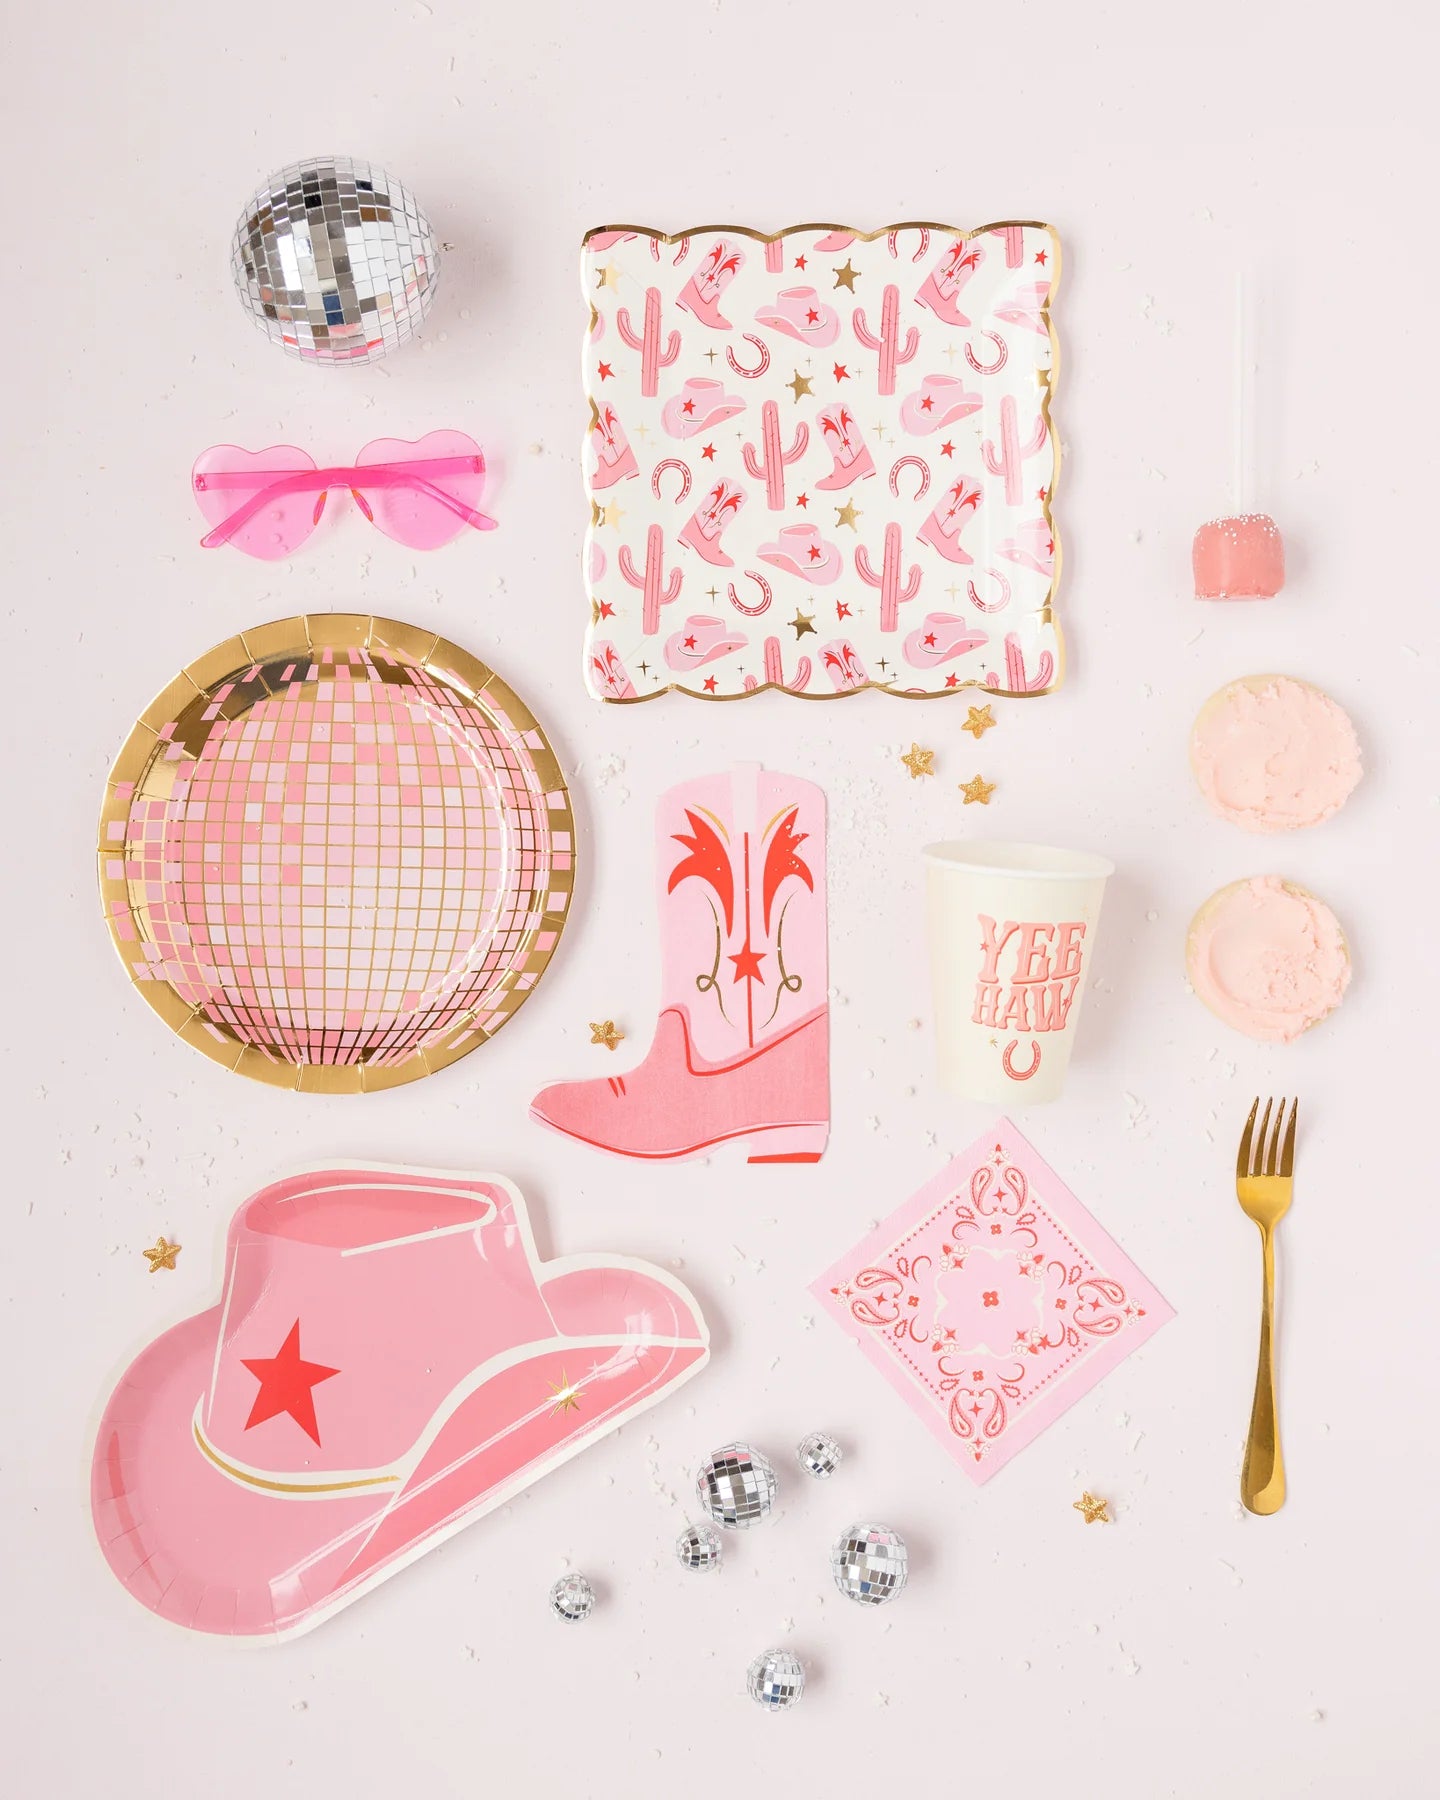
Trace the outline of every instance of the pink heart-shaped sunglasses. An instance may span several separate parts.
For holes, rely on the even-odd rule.
[[[364,446],[352,467],[318,467],[306,452],[285,444],[252,453],[234,445],[217,445],[201,453],[192,470],[192,489],[200,509],[213,528],[200,540],[203,548],[229,544],[253,556],[273,560],[292,554],[316,528],[331,489],[347,489],[366,517],[392,539],[414,549],[434,549],[450,541],[464,529],[494,530],[496,522],[477,510],[485,479],[485,459],[476,440],[459,431],[439,430],[413,442],[381,438]]]

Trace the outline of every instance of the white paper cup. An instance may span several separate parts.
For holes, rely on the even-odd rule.
[[[1052,1101],[1061,1093],[1080,1013],[1087,970],[1104,892],[1114,864],[1095,854],[1021,843],[955,841],[925,847],[927,928],[932,966],[938,1069],[944,1088],[962,1097],[1014,1106]]]

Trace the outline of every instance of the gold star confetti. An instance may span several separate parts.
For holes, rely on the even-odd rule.
[[[626,1035],[618,1031],[612,1018],[598,1022],[590,1022],[591,1045],[601,1045],[613,1052]]]
[[[149,1272],[154,1273],[161,1269],[176,1270],[176,1258],[181,1248],[180,1244],[170,1242],[161,1234],[153,1247],[144,1249],[142,1253],[149,1263]]]
[[[801,375],[797,368],[794,372],[792,382],[785,385],[792,390],[796,404],[803,395],[809,395],[813,392],[810,379]]]
[[[963,795],[965,805],[976,803],[984,805],[989,805],[996,784],[987,782],[978,774],[973,780],[958,785]]]
[[[795,631],[797,643],[806,633],[815,633],[814,615],[803,615],[797,606],[796,617],[789,623]]]
[[[848,525],[853,530],[858,531],[857,521],[860,514],[852,501],[848,501],[843,507],[836,508],[837,516],[837,528],[842,525]]]
[[[912,741],[910,752],[902,755],[900,760],[908,769],[913,780],[934,774],[933,768],[934,750],[923,748]]]
[[[562,1367],[559,1383],[547,1383],[556,1402],[551,1411],[551,1416],[572,1410],[578,1410],[583,1393],[579,1385],[570,1381],[566,1373]]]
[[[835,288],[843,287],[853,294],[855,281],[859,278],[860,272],[854,270],[848,258],[846,264],[842,267],[834,271],[836,279],[834,284]]]
[[[1081,1512],[1087,1525],[1094,1522],[1111,1522],[1107,1509],[1109,1503],[1104,1499],[1098,1498],[1087,1491],[1082,1494],[1081,1499],[1073,1504],[1073,1509]]]
[[[608,263],[597,270],[597,284],[602,289],[609,287],[618,289],[621,271],[614,264]]]
[[[982,707],[970,707],[966,719],[960,728],[964,731],[970,732],[977,742],[984,732],[997,724],[990,705],[986,704]]]

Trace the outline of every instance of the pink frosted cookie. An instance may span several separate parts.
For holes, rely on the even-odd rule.
[[[1274,876],[1259,876],[1223,887],[1208,899],[1192,920],[1187,941],[1187,969],[1194,991],[1217,1017],[1247,1036],[1263,1042],[1288,1043],[1329,1014],[1343,998],[1351,973],[1347,943],[1333,912],[1313,895]]]
[[[1194,537],[1192,554],[1195,594],[1199,599],[1249,599],[1275,596],[1283,586],[1285,574],[1284,545],[1278,526],[1267,513],[1244,513],[1212,520],[1200,526]]]
[[[1191,766],[1211,811],[1250,832],[1271,833],[1311,826],[1331,817],[1346,801],[1361,777],[1361,749],[1353,726],[1343,709],[1319,689],[1286,675],[1256,675],[1230,683],[1207,700],[1193,725],[1190,746]]]

